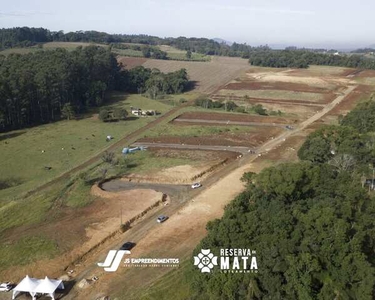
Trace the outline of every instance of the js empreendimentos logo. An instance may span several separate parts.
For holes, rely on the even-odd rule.
[[[179,267],[179,258],[126,258],[123,262],[125,267]],[[131,254],[131,251],[127,250],[110,250],[107,255],[105,261],[97,264],[99,267],[103,267],[106,272],[114,272],[118,269],[123,258],[125,254]]]
[[[100,267],[104,267],[104,270],[107,272],[116,272],[121,262],[124,255],[126,254],[130,254],[132,253],[128,250],[118,250],[120,251],[114,250],[110,250],[108,253],[106,258],[104,262],[102,263],[98,263],[96,264]]]
[[[256,250],[246,249],[220,249],[220,263],[217,262],[219,258],[212,253],[210,249],[201,249],[201,252],[196,256],[194,256],[194,264],[199,268],[202,273],[211,273],[215,266],[219,266],[222,273],[258,273],[258,268],[256,254]]]

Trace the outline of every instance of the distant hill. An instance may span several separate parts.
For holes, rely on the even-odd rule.
[[[233,42],[229,41],[219,38],[213,38],[214,41],[219,43],[221,44],[225,44],[229,46],[230,46],[234,43]]]

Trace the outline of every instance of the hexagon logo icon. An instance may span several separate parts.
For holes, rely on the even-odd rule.
[[[198,266],[202,273],[210,273],[214,266],[219,264],[217,262],[218,257],[213,255],[210,250],[211,249],[201,249],[201,252],[196,256],[194,256],[194,265]]]

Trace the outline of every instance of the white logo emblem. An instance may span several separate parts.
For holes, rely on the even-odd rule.
[[[211,269],[215,266],[213,265],[218,265],[217,261],[218,257],[213,255],[210,251],[210,249],[201,249],[201,253],[198,254],[198,256],[194,256],[194,265],[197,265],[199,269],[200,269],[202,273],[210,273]]]
[[[107,272],[113,272],[117,271],[118,268],[124,255],[127,254],[131,254],[131,252],[127,250],[118,250],[120,251],[114,250],[110,250],[104,262],[102,263],[98,263],[96,264],[100,267],[104,267],[104,270]]]

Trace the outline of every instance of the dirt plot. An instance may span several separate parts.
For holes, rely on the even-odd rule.
[[[238,97],[246,97],[263,99],[267,99],[289,101],[305,101],[311,103],[318,103],[325,104],[331,101],[336,98],[335,93],[314,93],[300,92],[291,90],[287,91],[277,90],[235,90],[221,89],[217,94],[229,98],[233,96]]]
[[[306,137],[307,133],[305,132],[291,137],[287,139],[284,143],[278,146],[278,147],[267,153],[262,155],[260,159],[270,161],[274,162],[271,164],[278,164],[286,162],[297,161],[299,156],[297,154],[299,149],[302,145]]]
[[[361,100],[366,98],[370,98],[371,94],[371,92],[367,90],[367,86],[360,86],[354,90],[349,96],[344,99],[341,103],[334,107],[328,115],[331,116],[345,115],[357,105]]]
[[[237,156],[233,153],[221,151],[206,151],[198,150],[194,151],[186,150],[172,149],[160,148],[154,147],[156,148],[149,148],[148,150],[153,152],[156,157],[179,158],[191,159],[193,161],[206,161],[210,162],[211,161],[224,160],[230,158],[234,158]]]
[[[298,83],[276,82],[268,82],[246,81],[239,82],[233,82],[228,84],[224,86],[224,89],[233,90],[280,90],[301,92],[318,93],[327,93],[327,89],[320,87],[314,87],[307,84]]]
[[[152,138],[142,138],[136,142],[143,143],[141,142],[153,143],[178,144],[197,145],[225,146],[232,146],[257,147],[272,137],[274,137],[284,131],[283,129],[275,127],[259,127],[256,131],[252,132],[235,134],[229,133],[223,133],[216,135],[212,136],[190,137],[168,136],[163,136]]]
[[[153,152],[153,155],[157,157],[170,158],[189,159],[193,162],[200,161],[199,165],[194,164],[192,165],[182,165],[155,171],[144,174],[131,174],[126,176],[125,179],[137,182],[165,183],[172,184],[190,184],[198,179],[200,180],[215,171],[223,165],[235,159],[238,155],[238,153],[222,151],[188,150],[164,148],[149,148],[147,150]]]
[[[295,76],[317,76],[321,77],[340,76],[347,76],[357,71],[354,69],[342,67],[322,66],[321,66],[319,66],[313,65],[306,69],[295,69],[289,72],[290,75]]]
[[[287,83],[306,84],[315,87],[327,89],[335,89],[336,85],[327,81],[323,78],[310,76],[309,77],[297,76],[291,76],[290,73],[285,73],[270,72],[266,73],[247,73],[247,79],[254,80],[262,82],[280,82]]]
[[[162,199],[162,193],[157,192],[150,190],[134,190],[115,193],[105,192],[94,186],[92,190],[92,195],[100,198],[90,205],[81,209],[73,209],[65,208],[64,215],[58,222],[49,224],[43,227],[43,236],[51,239],[56,242],[61,253],[53,259],[47,259],[23,266],[12,267],[6,270],[1,273],[2,278],[7,278],[14,281],[19,280],[27,274],[34,277],[44,277],[47,273],[49,277],[57,277],[64,273],[64,269],[72,262],[76,260],[110,235],[120,229],[120,211],[122,208],[122,217],[124,222],[138,215]],[[12,235],[17,237],[20,235],[39,236],[42,229],[38,226],[34,228],[28,228],[25,232],[21,226],[13,230]],[[9,240],[4,242],[10,243],[13,241]]]
[[[261,116],[252,115],[244,114],[230,114],[226,113],[194,112],[187,112],[182,114],[175,119],[181,119],[188,120],[190,119],[195,120],[199,119],[199,120],[222,121],[244,122],[265,123],[287,124],[294,123],[298,120],[296,119],[290,119],[281,117]]]
[[[118,62],[122,64],[125,69],[131,69],[135,67],[140,66],[146,62],[147,60],[146,58],[134,57],[124,57],[122,56],[117,58]]]
[[[196,84],[196,90],[203,93],[211,93],[218,89],[221,86],[227,83],[235,78],[244,74],[244,72],[251,68],[247,59],[224,57],[218,57],[214,56],[209,62],[184,61],[162,60],[138,58],[119,57],[118,61],[129,66],[137,66],[141,65],[147,68],[156,68],[163,72],[171,72],[176,71],[182,68],[186,69],[190,80]]]
[[[230,95],[232,96],[229,97],[224,95],[220,95],[214,94],[216,95],[211,96],[211,99],[216,100],[228,100],[235,101],[237,104],[237,101],[242,101],[251,104],[258,104],[267,103],[276,104],[291,105],[295,106],[296,105],[307,106],[320,107],[324,106],[324,103],[318,103],[310,101],[292,100],[280,100],[276,99],[254,98],[255,97],[248,98]]]
[[[360,78],[369,77],[375,77],[375,70],[364,70],[360,72],[359,72],[354,76]]]

